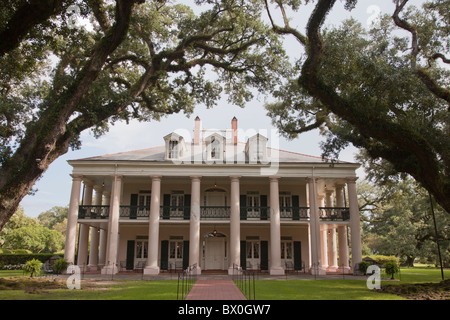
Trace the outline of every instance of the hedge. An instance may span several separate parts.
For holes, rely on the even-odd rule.
[[[34,259],[36,259],[44,263],[50,258],[56,254],[54,253],[41,253],[39,254],[0,254],[0,266],[7,265],[20,265],[24,264],[28,261]]]
[[[394,256],[376,255],[369,255],[363,257],[368,257],[376,261],[376,264],[383,266],[386,262],[391,261],[395,262],[395,263],[399,264],[399,258],[398,258]]]

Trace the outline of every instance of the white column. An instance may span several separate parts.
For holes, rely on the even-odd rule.
[[[90,228],[88,224],[80,224],[78,250],[77,265],[81,267],[81,268],[85,268],[87,264],[88,249],[89,237],[89,228]],[[83,205],[89,206],[92,205],[93,184],[88,181],[84,181],[85,186],[84,193]],[[90,218],[89,214],[86,218]]]
[[[230,230],[230,256],[228,273],[233,275],[233,264],[240,265],[240,201],[240,193],[239,176],[231,176],[231,201]]]
[[[338,267],[337,258],[337,250],[336,231],[336,227],[335,225],[331,225],[328,231],[328,238],[329,242],[328,244],[329,266],[328,271],[334,272],[337,271]]]
[[[103,267],[105,265],[106,257],[107,242],[108,226],[104,228],[100,229],[99,251],[99,258],[98,265],[99,267]],[[108,216],[109,214],[110,197],[111,193],[108,191],[103,192],[104,198],[104,203],[103,201],[104,206],[108,206]]]
[[[356,178],[348,178],[347,181],[349,202],[350,218],[351,235],[352,255],[352,267],[355,271],[355,266],[362,261],[361,237],[360,230],[360,217],[358,203],[357,199],[356,182]]]
[[[91,269],[97,269],[99,253],[99,245],[100,229],[96,227],[91,227],[90,240],[89,260],[88,267]],[[97,206],[101,206],[102,204],[102,192],[103,190],[101,186],[94,186],[95,195],[94,200],[94,205]]]
[[[82,177],[81,175],[72,175],[72,184],[71,195],[68,213],[67,229],[66,233],[65,252],[64,257],[68,263],[70,265],[74,264],[75,254],[75,250],[77,231],[76,233],[77,227],[78,213],[79,209],[80,193]]]
[[[144,275],[155,275],[159,274],[160,270],[158,265],[159,231],[160,209],[161,182],[161,176],[152,176],[151,199],[150,209],[149,226],[149,234],[148,253],[148,257],[146,266],[144,270]]]
[[[328,225],[327,237],[328,239],[328,271],[335,272],[337,269],[337,253],[336,230],[336,226],[334,225]],[[326,206],[330,208],[334,207],[333,200],[333,190],[327,190],[326,193]]]
[[[327,269],[329,265],[328,258],[328,239],[327,234],[328,230],[327,225],[322,225],[320,230],[321,236],[321,244],[322,264],[321,264],[323,269],[325,270]]]
[[[325,269],[324,271],[321,265],[321,261],[320,228],[319,211],[318,202],[318,197],[316,184],[318,179],[314,177],[308,177],[307,179],[309,195],[310,219],[310,236],[311,258],[311,270],[310,268],[312,274],[325,274]]]
[[[339,259],[339,268],[345,272],[347,272],[350,270],[349,263],[349,251],[348,244],[347,229],[347,225],[339,225],[338,227]],[[344,189],[345,185],[337,184],[336,187],[336,207],[345,207],[344,193]]]
[[[109,216],[107,243],[106,258],[105,265],[102,270],[102,274],[114,274],[118,272],[117,259],[118,250],[119,230],[119,225],[120,203],[122,183],[122,176],[115,175],[113,178],[110,209]]]
[[[328,267],[328,249],[327,234],[326,236],[327,230],[327,225],[325,224],[320,224],[320,217],[319,219],[320,231],[321,251],[321,265],[322,269],[326,270]],[[319,207],[319,218],[321,213],[320,208],[326,206],[325,203],[325,199],[323,195],[318,195]]]
[[[281,266],[281,241],[280,218],[279,193],[279,187],[278,185],[279,177],[270,177],[270,212],[271,210],[270,219],[270,254],[271,260],[270,267],[270,271],[269,271],[271,275],[284,275],[284,270]]]
[[[200,254],[200,201],[201,203],[200,194],[200,176],[191,176],[191,200],[190,223],[189,253],[189,266],[196,265],[197,274],[201,274],[200,258],[199,260]]]

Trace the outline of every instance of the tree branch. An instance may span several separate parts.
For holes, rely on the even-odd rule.
[[[19,46],[20,42],[24,39],[30,30],[37,25],[44,23],[51,17],[61,12],[63,8],[63,3],[68,2],[63,0],[30,0],[24,2],[20,8],[18,9],[7,23],[5,29],[0,32],[0,57]]]

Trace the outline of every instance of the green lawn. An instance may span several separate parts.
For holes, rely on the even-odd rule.
[[[99,288],[92,286],[82,286],[81,290],[70,290],[63,287],[56,289],[45,289],[39,290],[35,293],[27,293],[23,290],[0,290],[0,300],[177,300],[177,280],[146,281],[135,280],[131,281],[117,280],[112,282],[100,282]],[[397,295],[380,293],[368,289],[365,280],[338,279],[334,280],[286,280],[257,280],[255,284],[256,290],[256,299],[261,300],[390,300],[403,299]],[[398,281],[400,276],[396,276],[397,281],[382,281],[382,283],[396,284],[409,283],[439,282],[441,278],[439,269],[423,268],[402,268],[400,277],[402,281]],[[18,277],[24,281],[29,278],[23,276],[22,271],[0,271],[0,278]],[[450,270],[446,270],[445,278],[450,278]]]

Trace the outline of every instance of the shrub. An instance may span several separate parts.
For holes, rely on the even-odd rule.
[[[393,261],[399,264],[399,258],[398,258],[394,256],[376,255],[370,255],[366,257],[369,257],[375,261],[377,265],[384,266],[386,262],[391,261]]]
[[[397,263],[394,261],[387,261],[384,265],[385,270],[386,274],[391,275],[391,279],[394,279],[394,274],[398,273],[399,272],[399,268],[398,263]]]
[[[64,272],[67,268],[68,264],[66,260],[63,258],[59,258],[61,259],[56,260],[53,266],[53,270],[56,274],[60,274]]]
[[[360,271],[365,275],[366,275],[367,269],[371,264],[370,263],[366,261],[363,261],[359,263],[358,268],[359,266],[359,271]]]
[[[33,275],[38,274],[41,270],[42,266],[42,262],[36,259],[32,259],[32,260],[27,261],[23,270],[27,273],[30,273],[30,277],[33,277]]]

